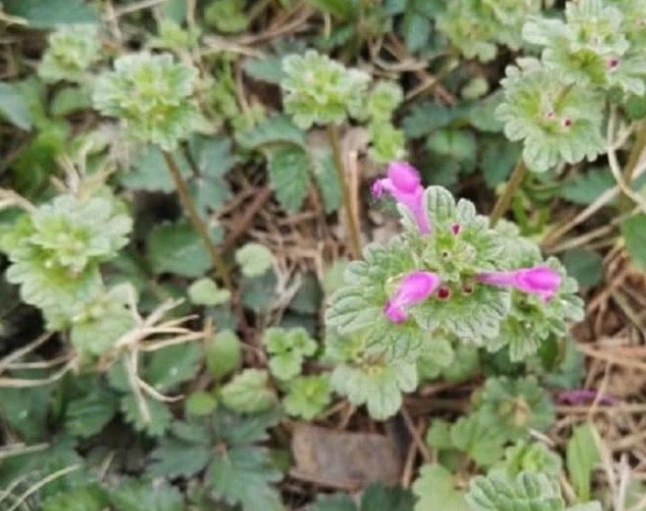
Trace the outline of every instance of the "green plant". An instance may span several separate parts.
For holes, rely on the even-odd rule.
[[[392,398],[388,407],[377,412],[380,418],[395,413],[400,401],[397,381],[406,382],[399,388],[410,393],[417,385],[415,362],[425,357],[430,359],[439,346],[449,351],[455,343],[483,347],[492,352],[507,349],[513,361],[520,361],[535,353],[550,336],[560,337],[566,334],[565,325],[582,317],[581,300],[575,296],[576,282],[566,276],[560,264],[553,259],[543,262],[537,246],[529,240],[521,237],[515,227],[506,223],[494,229],[489,227],[487,218],[477,214],[472,203],[463,199],[457,203],[448,191],[439,187],[422,188],[415,170],[404,164],[392,164],[387,177],[376,182],[372,192],[379,197],[386,191],[396,199],[403,217],[404,234],[395,238],[386,246],[370,246],[364,250],[364,260],[351,263],[346,270],[345,284],[332,297],[326,315],[327,325],[345,337],[352,337],[355,350],[337,370],[350,373],[339,377],[338,382],[348,382],[351,374],[356,383],[351,387],[342,383],[336,390],[351,396],[352,402],[365,402],[380,389]],[[532,329],[533,324],[551,325],[546,329]],[[447,366],[452,362],[448,355],[442,362]],[[407,378],[394,376],[401,371]],[[523,332],[516,337],[510,332]]]
[[[38,69],[38,75],[48,82],[55,82],[64,80],[74,82],[83,82],[89,75],[89,68],[101,58],[101,49],[98,28],[94,25],[75,25],[52,33],[49,37],[49,47],[41,59]]]

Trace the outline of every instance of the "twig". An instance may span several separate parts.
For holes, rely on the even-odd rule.
[[[6,511],[14,511],[18,509],[27,498],[51,482],[72,472],[78,470],[81,466],[80,464],[76,464],[57,471],[51,474],[32,486],[17,499],[14,505]]]
[[[636,169],[643,157],[646,149],[646,122],[642,121],[638,130],[637,131],[637,137],[631,151],[623,173],[623,181],[627,183],[631,183]],[[620,206],[627,206],[625,205],[620,202]],[[614,105],[613,108],[612,114],[614,114]],[[633,197],[628,196],[629,198]]]
[[[129,14],[141,10],[157,6],[170,0],[139,0],[141,1],[134,2],[119,8],[115,10],[114,16],[118,18],[124,15]]]
[[[43,344],[52,337],[52,333],[45,333],[37,338],[33,341],[25,346],[19,349],[14,351],[5,357],[0,360],[0,373],[2,373],[10,364],[36,349]]]
[[[48,448],[50,444],[44,443],[32,445],[25,445],[20,443],[16,444],[7,446],[0,448],[0,460],[6,459],[11,457],[20,456],[27,454],[44,450]]]
[[[498,199],[494,207],[490,216],[490,223],[491,227],[495,227],[499,220],[504,216],[508,209],[514,196],[520,187],[524,179],[527,172],[527,168],[522,158],[522,156],[516,165],[508,182],[502,194]]]
[[[335,125],[331,124],[327,128],[328,137],[332,150],[337,178],[342,191],[344,206],[347,222],[347,227],[350,238],[350,245],[352,256],[356,259],[360,257],[361,253],[361,244],[359,228],[358,224],[359,222],[358,218],[353,214],[354,210],[352,206],[353,202],[351,196],[347,180],[347,177],[340,144],[338,129]]]
[[[646,146],[646,127],[640,132],[636,146],[633,150],[628,164],[624,172],[623,177],[617,158],[613,142],[616,120],[616,107],[612,105],[608,123],[606,144],[608,159],[611,171],[617,183],[625,198],[632,200],[635,204],[639,206],[642,212],[646,213],[646,201],[638,194],[633,191],[628,184],[632,178],[636,167]]]
[[[48,378],[40,379],[29,379],[7,378],[0,378],[0,388],[27,388],[48,385],[57,381],[73,368],[79,358],[78,355],[72,358],[65,366]]]
[[[413,442],[426,462],[429,463],[432,461],[432,457],[426,445],[416,427],[406,407],[401,407],[401,413],[408,430],[412,438]]]
[[[182,177],[179,169],[172,154],[167,151],[162,152],[167,167],[173,181],[182,205],[186,212],[193,227],[200,236],[210,256],[213,265],[218,275],[228,290],[233,293],[233,284],[226,263],[222,258],[215,245],[210,234],[207,226],[200,216],[190,196],[187,185]]]
[[[267,186],[257,193],[251,203],[245,207],[243,215],[236,222],[232,230],[222,244],[222,250],[225,254],[232,249],[240,236],[248,230],[259,210],[261,210],[268,201],[272,194],[272,190]]]

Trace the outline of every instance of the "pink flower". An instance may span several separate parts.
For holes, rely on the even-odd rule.
[[[386,304],[383,311],[387,318],[393,323],[402,323],[407,320],[408,316],[405,308],[422,303],[433,293],[440,283],[440,278],[435,274],[428,272],[413,272],[405,277],[401,282],[397,291],[394,296]]]
[[[484,273],[478,275],[478,281],[485,284],[503,287],[512,287],[525,293],[532,294],[540,296],[545,303],[550,301],[559,289],[562,280],[560,275],[556,271],[544,266],[539,266],[533,268],[517,270],[516,271]]]
[[[428,234],[431,229],[430,223],[427,215],[424,209],[424,189],[421,184],[421,179],[417,170],[408,164],[401,162],[394,162],[389,165],[387,172],[387,177],[377,180],[373,185],[371,190],[374,197],[378,199],[381,198],[384,192],[389,193],[396,201],[404,206],[409,211],[416,221],[419,230],[422,235]]]

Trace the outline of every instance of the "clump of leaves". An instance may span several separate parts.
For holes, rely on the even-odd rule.
[[[132,219],[123,212],[114,199],[109,197],[78,198],[72,195],[61,195],[31,213],[22,215],[2,240],[2,247],[12,263],[6,274],[8,281],[20,285],[21,296],[24,301],[41,309],[46,317],[49,329],[62,329],[74,318],[79,318],[78,305],[92,303],[104,289],[99,271],[100,264],[114,257],[121,248],[126,245],[132,225]]]
[[[174,422],[171,428],[171,435],[162,440],[152,455],[151,474],[160,477],[191,477],[204,471],[203,483],[216,500],[233,506],[240,505],[244,511],[256,511],[259,501],[268,509],[279,511],[283,509],[278,491],[272,485],[282,480],[282,473],[277,467],[268,449],[261,444],[268,439],[267,429],[279,423],[282,414],[272,411],[244,418],[229,414],[222,410],[216,410],[210,417],[195,418],[187,422]]]
[[[401,402],[401,391],[410,392],[417,387],[416,362],[438,359],[437,375],[454,362],[454,347],[476,346],[492,352],[507,348],[513,361],[522,361],[534,354],[547,338],[565,335],[565,325],[582,317],[582,301],[574,295],[577,286],[554,260],[543,261],[538,248],[533,242],[520,236],[514,225],[503,222],[492,230],[486,217],[478,215],[473,204],[463,198],[457,202],[447,189],[434,186],[424,189],[414,182],[411,169],[395,164],[389,171],[389,177],[375,184],[394,191],[403,217],[404,233],[385,246],[371,245],[364,250],[364,260],[351,262],[346,269],[345,284],[331,297],[326,314],[326,325],[336,333],[328,336],[328,343],[343,337],[349,350],[339,360],[332,378],[333,387],[356,404],[368,403],[372,417],[384,418],[395,413]],[[537,276],[550,290],[546,296],[536,289],[513,283],[512,279]],[[397,191],[399,171],[411,179],[405,193]],[[537,330],[524,327],[535,324],[545,325]],[[523,336],[510,335],[511,331],[522,331]]]
[[[310,421],[319,416],[331,402],[331,389],[329,379],[329,375],[325,374],[321,375],[296,377],[287,383],[287,393],[283,400],[283,404],[287,413],[291,416],[299,417],[306,420]]]
[[[528,16],[541,12],[541,0],[524,0],[520,1],[510,0],[458,0],[447,3],[446,10],[438,16],[438,28],[450,41],[457,48],[463,53],[466,58],[477,58],[483,62],[493,60],[497,54],[497,44],[505,45],[515,50],[519,49],[523,43],[520,33],[524,22]]]
[[[236,376],[220,390],[220,396],[223,404],[229,409],[235,412],[252,414],[266,411],[273,407],[277,399],[274,391],[269,386],[269,376],[266,371],[255,369],[246,369]]]
[[[603,0],[587,0],[579,3],[569,2],[566,6],[566,20],[536,18],[525,25],[523,29],[523,35],[527,41],[544,47],[542,59],[546,66],[560,70],[565,80],[574,83],[587,84],[604,89],[618,87],[625,91],[640,95],[644,93],[645,87],[643,79],[646,74],[646,60],[635,52],[641,52],[640,47],[631,52],[631,46],[624,32],[624,15],[619,7],[607,5]]]
[[[140,141],[156,144],[165,150],[172,150],[182,140],[186,139],[196,127],[198,118],[198,110],[191,98],[196,85],[197,71],[193,68],[182,63],[176,63],[170,54],[153,55],[145,52],[121,56],[114,62],[114,71],[108,72],[98,78],[93,95],[94,107],[105,115],[119,118],[123,123],[129,135]]]
[[[49,37],[49,45],[38,66],[38,74],[46,82],[68,81],[73,82],[81,82],[87,78],[87,72],[93,63],[97,62],[101,57],[101,50],[98,29],[95,25],[71,25],[53,32]]]
[[[549,396],[546,391],[541,388],[535,380],[528,378],[514,380],[506,377],[488,379],[481,391],[475,397],[476,411],[482,423],[497,428],[509,439],[516,439],[521,438],[527,434],[529,429],[544,430],[551,426],[554,419],[554,410]]]
[[[285,76],[281,83],[284,96],[285,111],[293,117],[295,123],[303,129],[308,129],[315,124],[343,124],[349,116],[357,116],[363,104],[363,97],[369,85],[370,77],[362,71],[346,68],[341,64],[313,50],[309,50],[303,55],[289,55],[283,59],[283,68]]]
[[[288,330],[280,328],[270,328],[265,331],[263,338],[263,342],[267,351],[270,355],[269,367],[273,375],[280,380],[289,380],[300,374],[303,362],[305,358],[311,356],[316,352],[317,344],[315,340],[311,338],[306,330],[301,327]]]
[[[499,119],[505,123],[504,132],[511,141],[522,140],[524,144],[523,151],[523,159],[531,171],[543,172],[563,160],[569,163],[576,163],[585,158],[591,161],[604,151],[604,141],[601,134],[601,125],[603,117],[603,102],[596,91],[577,83],[568,83],[560,70],[547,68],[536,59],[518,59],[517,66],[508,66],[506,78],[502,81],[505,97],[504,103],[499,106],[496,113]]]

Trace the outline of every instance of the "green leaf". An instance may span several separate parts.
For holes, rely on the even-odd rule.
[[[81,353],[100,355],[111,349],[118,340],[135,326],[132,314],[126,307],[128,293],[136,294],[128,284],[123,284],[115,287],[86,304],[81,304],[73,314],[72,327],[70,334],[70,341]]]
[[[308,507],[306,511],[357,511],[357,508],[351,498],[346,495],[337,494],[332,496],[322,495],[318,495],[316,502]]]
[[[289,146],[276,149],[269,152],[268,172],[271,186],[280,204],[287,212],[294,213],[299,211],[308,192],[310,163],[307,153],[303,148]]]
[[[65,427],[70,434],[83,438],[87,438],[99,433],[108,422],[113,418],[116,413],[118,405],[118,401],[114,393],[101,388],[97,387],[88,394],[80,398],[69,401],[65,414]]]
[[[461,418],[455,423],[451,429],[451,440],[454,447],[464,452],[478,465],[482,467],[487,467],[500,460],[503,455],[503,450],[504,434],[494,425],[483,424],[475,414],[470,416]]]
[[[452,511],[471,511],[467,505],[463,494],[457,490],[451,473],[442,466],[438,464],[434,465],[425,465],[421,468],[419,477],[413,485],[412,490],[419,500],[415,506],[415,511],[425,511],[445,509]]]
[[[40,440],[47,431],[46,425],[51,391],[51,387],[44,386],[29,388],[0,388],[0,413],[9,426],[18,433],[23,440],[27,442]],[[27,377],[21,373],[11,373],[12,377]]]
[[[205,21],[211,26],[215,27],[217,30],[226,34],[242,32],[248,28],[249,20],[244,11],[245,5],[244,0],[213,0],[205,10],[204,15]]]
[[[353,17],[355,8],[353,2],[348,0],[306,0],[306,2],[320,10],[338,17],[341,21],[346,21]]]
[[[470,489],[467,495],[467,501],[472,511],[515,511],[520,510],[565,511],[565,505],[557,482],[543,474],[521,473],[514,479],[509,479],[505,476],[494,472],[487,477],[477,476],[470,481]]]
[[[504,377],[489,378],[482,389],[477,406],[479,419],[484,424],[495,428],[506,437],[513,440],[518,439],[527,434],[530,428],[543,431],[550,427],[554,419],[554,409],[550,398],[546,391],[541,388],[533,378],[515,379]]]
[[[586,249],[576,248],[564,252],[562,256],[562,261],[567,270],[569,275],[576,279],[582,289],[589,288],[597,285],[602,281],[603,259],[598,252]]]
[[[258,243],[247,243],[236,251],[235,256],[236,261],[241,268],[243,275],[250,278],[261,276],[272,267],[274,259],[271,251],[264,246]]]
[[[120,176],[120,181],[122,185],[131,190],[141,190],[153,192],[162,192],[169,193],[174,191],[175,187],[166,166],[161,150],[152,144],[144,146],[133,159],[129,171]],[[173,156],[182,176],[187,180],[192,174],[191,168],[189,163],[181,151],[176,151]]]
[[[108,499],[105,493],[100,487],[92,485],[92,486],[77,488],[61,492],[46,499],[42,505],[42,511],[104,511],[108,505]]]
[[[565,183],[562,187],[560,193],[563,198],[575,204],[584,205],[588,205],[595,201],[598,197],[607,191],[615,187],[616,183],[612,175],[607,168],[594,168],[584,174],[580,174]]]
[[[358,367],[342,365],[337,366],[332,373],[331,382],[334,389],[340,394],[346,396],[351,403],[358,406],[365,404],[371,417],[377,420],[384,420],[397,413],[402,404],[402,392],[414,392],[418,381],[415,363],[396,361],[390,362],[377,360]]]
[[[646,215],[642,214],[638,214],[622,222],[621,227],[621,231],[628,253],[633,261],[639,268],[646,269]]]
[[[172,417],[166,406],[158,401],[143,397],[150,416],[148,420],[143,414],[143,410],[140,409],[137,399],[132,395],[127,395],[122,398],[120,405],[121,412],[124,414],[125,420],[133,426],[135,430],[146,433],[151,436],[155,437],[163,435],[170,425]]]
[[[515,478],[519,473],[524,472],[543,473],[558,478],[562,470],[562,461],[560,456],[541,443],[536,442],[532,443],[528,443],[525,441],[520,441],[515,445],[507,449],[505,453],[505,460],[500,464],[500,468],[511,478]]]
[[[79,87],[65,87],[57,92],[53,99],[50,107],[52,115],[57,116],[64,116],[81,111],[91,109],[92,105],[91,98],[87,92]]]
[[[464,116],[464,110],[458,107],[450,108],[433,103],[425,102],[413,107],[408,114],[402,121],[402,126],[407,137],[412,139],[421,138],[430,134],[439,129],[449,126],[455,121]]]
[[[229,409],[239,413],[256,413],[265,411],[271,408],[276,402],[276,397],[274,391],[268,387],[268,375],[266,371],[255,369],[246,369],[221,389],[221,396],[223,404]]]
[[[466,381],[479,371],[479,357],[477,347],[460,345],[456,348],[454,363],[443,369],[442,374],[447,381],[455,384]]]
[[[203,359],[203,351],[201,345],[196,342],[175,345],[154,351],[149,356],[145,372],[145,379],[158,390],[163,391],[170,389],[186,381],[193,379],[199,370]]]
[[[48,28],[55,28],[59,25],[70,24],[84,24],[97,23],[99,19],[95,8],[85,3],[81,0],[3,0],[4,9],[9,15],[25,18],[31,27],[39,29]]]
[[[360,511],[413,511],[413,507],[415,500],[411,492],[400,488],[387,488],[380,483],[376,483],[369,486],[363,494],[361,502]],[[452,507],[450,511],[454,511]]]
[[[221,454],[217,454],[209,469],[208,478],[213,486],[217,498],[225,501],[232,505],[241,504],[243,511],[258,511],[258,503],[262,503],[263,511],[284,511],[279,493],[269,484],[279,482],[283,477],[280,471],[275,468],[268,451],[264,448],[252,447],[237,447]]]
[[[432,151],[441,156],[455,159],[467,166],[472,166],[475,161],[477,147],[474,135],[470,132],[466,130],[443,129],[433,133],[429,138],[427,142],[427,147]]]
[[[403,31],[405,43],[409,51],[414,52],[422,49],[427,43],[431,33],[431,21],[426,17],[413,10],[408,10],[404,16],[403,25]]]
[[[284,416],[280,408],[276,407],[268,411],[248,416],[243,417],[229,413],[225,410],[221,409],[213,416],[213,425],[216,437],[219,441],[223,441],[229,446],[243,446],[266,441],[269,437],[267,430],[279,424]]]
[[[480,163],[486,183],[490,188],[494,188],[508,178],[520,156],[520,147],[503,139],[494,139],[486,142],[481,158]]]
[[[237,135],[237,141],[244,149],[253,150],[272,144],[286,143],[306,148],[305,133],[299,128],[286,116],[275,116],[268,119],[247,132]]]
[[[300,374],[302,364],[305,358],[314,354],[317,348],[317,342],[312,339],[304,328],[294,328],[289,330],[285,330],[281,328],[269,328],[265,333],[263,337],[263,342],[267,351],[271,356],[269,363],[269,367],[273,375],[282,380],[288,380]]]
[[[4,82],[0,82],[0,117],[4,117],[18,127],[24,130],[31,130],[32,122],[32,116],[25,101],[20,93],[16,90],[12,84]]]
[[[286,412],[291,416],[303,418],[305,420],[310,421],[323,412],[326,407],[331,403],[331,390],[329,380],[329,376],[324,374],[317,376],[307,376],[296,378],[290,381],[288,385],[288,392],[283,401]]]
[[[231,297],[231,294],[228,290],[219,288],[214,280],[208,277],[204,277],[193,282],[188,289],[188,294],[191,301],[194,305],[214,306],[221,305],[229,301]]]
[[[203,391],[199,391],[191,394],[185,402],[185,410],[188,415],[197,416],[208,416],[214,411],[217,406],[217,401],[210,393]]]
[[[313,155],[313,175],[323,198],[325,212],[328,214],[335,212],[340,208],[342,200],[342,192],[337,175],[333,156],[331,151],[321,151]]]
[[[210,372],[218,381],[223,379],[233,372],[239,367],[242,357],[242,343],[236,334],[230,330],[225,330],[217,333],[214,337],[207,339],[205,347],[206,353],[206,365]]]
[[[273,271],[268,271],[263,276],[254,278],[246,278],[242,280],[241,287],[241,301],[245,308],[250,309],[258,313],[267,312],[276,302],[277,297],[276,295],[277,277]]]
[[[592,473],[596,465],[601,459],[595,438],[596,433],[589,424],[584,424],[574,429],[571,437],[567,444],[566,461],[568,472],[574,488],[580,500],[586,502],[590,499]]]
[[[153,270],[156,274],[167,273],[174,273],[182,276],[196,278],[202,277],[211,266],[211,260],[202,240],[189,224],[183,223],[167,224],[155,228],[149,235],[147,241],[149,259]]]
[[[207,445],[191,443],[181,440],[172,438],[168,438],[161,441],[158,447],[150,454],[151,462],[149,471],[151,476],[156,477],[166,477],[170,478],[185,477],[189,478],[205,468],[210,460],[212,455]]]
[[[270,56],[265,58],[255,59],[248,59],[244,61],[243,68],[247,75],[256,80],[262,81],[278,85],[285,76],[282,66],[282,56]]]
[[[165,482],[155,482],[143,480],[129,480],[110,492],[110,500],[117,511],[184,511],[184,505],[182,496],[178,489]]]

